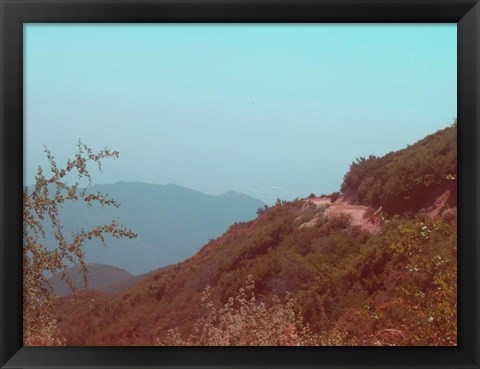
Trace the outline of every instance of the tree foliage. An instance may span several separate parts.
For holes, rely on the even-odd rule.
[[[79,141],[77,153],[62,167],[58,166],[53,155],[46,147],[45,151],[50,166],[48,175],[39,166],[33,187],[25,187],[23,191],[23,319],[24,345],[46,345],[63,344],[63,340],[57,333],[53,305],[55,301],[48,280],[49,275],[61,273],[62,277],[74,291],[74,287],[67,270],[71,264],[81,265],[85,283],[87,285],[87,270],[82,246],[87,239],[98,238],[105,244],[105,236],[108,234],[116,238],[127,237],[132,238],[137,235],[114,220],[109,224],[99,225],[91,229],[81,229],[69,236],[65,235],[60,218],[61,209],[66,202],[82,201],[88,206],[98,203],[102,206],[120,206],[115,200],[101,193],[89,193],[87,187],[81,188],[81,181],[86,180],[89,186],[92,180],[89,170],[89,164],[96,164],[101,171],[102,159],[118,157],[118,152],[105,149],[95,153],[88,147]],[[53,234],[56,245],[46,245],[46,239],[49,232]],[[68,177],[76,176],[76,182],[69,184]]]

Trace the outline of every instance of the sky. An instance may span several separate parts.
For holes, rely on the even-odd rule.
[[[60,165],[73,156],[79,139],[96,151],[106,147],[120,151],[119,159],[104,162],[102,174],[94,171],[94,184],[134,181],[163,184],[173,183],[211,194],[220,194],[232,190],[247,194],[271,204],[278,198],[285,200],[337,191],[350,164],[356,157],[385,154],[399,149],[451,124],[457,113],[456,46],[456,24],[400,25],[372,25],[282,24],[274,25],[140,24],[89,25],[77,24],[25,24],[24,61],[24,183],[31,186],[38,166],[48,167],[43,149],[46,145]]]

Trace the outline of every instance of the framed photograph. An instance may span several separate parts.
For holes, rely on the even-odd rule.
[[[480,6],[477,0],[293,1],[223,1],[1,0],[0,247],[1,305],[0,368],[425,368],[479,368],[479,242]]]

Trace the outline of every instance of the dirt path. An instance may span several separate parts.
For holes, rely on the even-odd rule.
[[[376,233],[381,229],[375,216],[370,216],[366,217],[366,213],[370,208],[366,206],[360,205],[352,205],[345,202],[338,202],[332,203],[330,198],[310,198],[305,201],[313,203],[318,206],[331,205],[325,210],[324,214],[327,218],[333,216],[337,216],[341,214],[345,214],[351,217],[352,225],[360,226],[362,228],[372,233]]]
[[[307,199],[307,201],[315,204],[320,206],[322,205],[331,204],[331,199],[327,197],[317,197],[313,198]]]

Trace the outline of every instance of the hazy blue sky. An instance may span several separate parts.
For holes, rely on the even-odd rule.
[[[337,190],[350,163],[358,156],[379,155],[399,149],[451,123],[456,114],[456,25],[78,25],[31,25],[25,25],[25,180],[31,185],[37,165],[45,165],[43,145],[47,145],[60,163],[72,156],[79,138],[94,149],[108,147],[120,151],[120,159],[105,162],[103,173],[94,175],[94,183],[109,183],[121,180],[178,184],[212,194],[217,194],[232,190],[243,192],[268,202],[277,198],[288,199]]]

